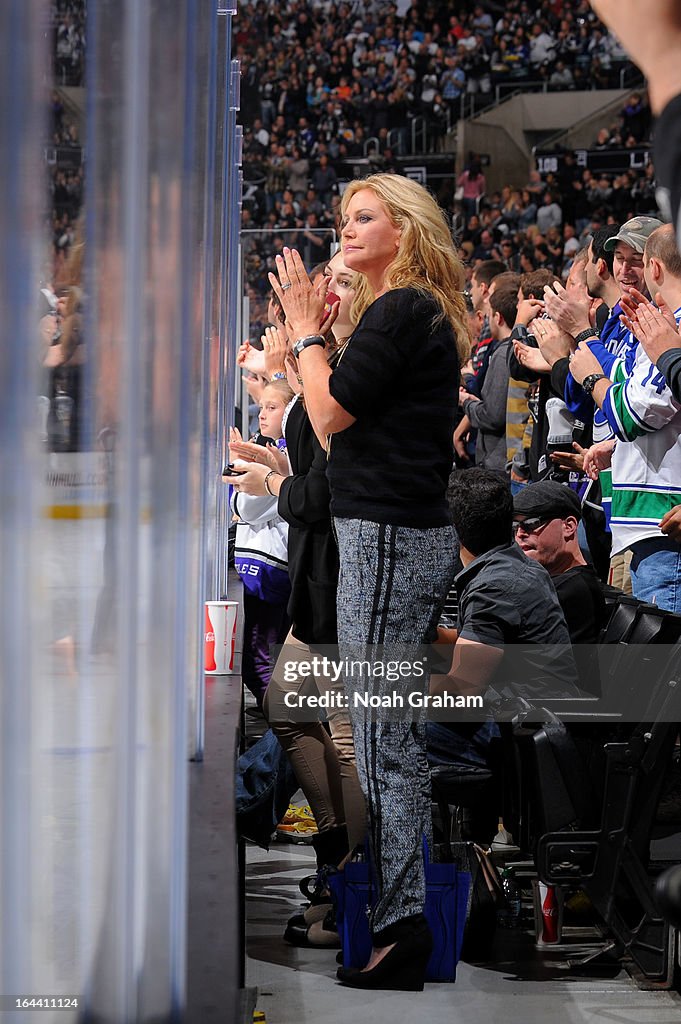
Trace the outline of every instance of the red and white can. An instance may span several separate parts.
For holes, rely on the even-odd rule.
[[[238,603],[233,601],[207,601],[205,605],[204,658],[204,670],[206,674],[228,674],[233,671],[237,621]]]
[[[537,945],[541,946],[559,944],[562,940],[563,898],[563,893],[560,886],[547,884],[541,881],[533,881],[533,888],[536,937]]]

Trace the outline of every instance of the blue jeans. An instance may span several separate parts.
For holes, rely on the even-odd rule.
[[[655,604],[662,609],[677,613],[681,612],[681,545],[668,538],[661,537],[643,540],[632,545],[631,573],[633,594],[637,599]]]

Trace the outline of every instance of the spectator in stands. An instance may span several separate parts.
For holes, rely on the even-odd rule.
[[[484,38],[480,35],[475,35],[474,46],[468,48],[462,57],[461,62],[462,69],[466,75],[466,86],[468,94],[472,96],[488,94],[491,90],[490,63],[490,56],[486,49]]]
[[[547,190],[544,194],[542,206],[537,210],[536,221],[539,232],[543,235],[552,227],[560,228],[563,216],[561,208],[552,192]]]
[[[321,202],[324,206],[330,206],[332,195],[337,189],[337,175],[330,163],[327,155],[323,154],[319,158],[318,166],[312,171],[311,183],[318,194]]]
[[[526,403],[532,423],[527,461],[531,478],[537,480],[545,476],[550,467],[547,454],[548,439],[551,432],[547,409],[548,399],[553,399],[551,408],[555,409],[558,399],[552,391],[549,366],[536,346],[535,329],[544,312],[542,297],[544,288],[557,280],[554,272],[548,269],[540,269],[521,275],[518,293],[518,309],[511,336],[513,344],[509,357],[509,371],[512,379],[519,382],[523,381],[530,385],[526,392]]]
[[[457,179],[457,187],[462,190],[462,203],[466,223],[472,215],[477,213],[479,202],[486,190],[486,180],[479,161],[476,157],[472,156],[468,166]]]
[[[530,50],[529,55],[529,59],[532,70],[536,73],[541,65],[549,64],[553,62],[556,46],[556,41],[554,37],[542,22],[538,22],[533,25],[529,45]]]
[[[631,135],[638,144],[649,137],[651,122],[651,113],[648,104],[644,102],[643,98],[639,92],[633,92],[623,107],[621,114],[623,121],[623,132],[625,136]]]
[[[289,160],[287,166],[287,183],[296,200],[304,198],[309,185],[310,163],[308,158],[304,155],[299,146],[294,146]]]
[[[556,35],[556,45],[555,52],[557,57],[565,61],[566,65],[573,65],[579,48],[579,42],[577,33],[573,24],[565,17],[560,23],[558,31]]]
[[[331,373],[319,349],[318,327],[324,299],[313,292],[296,252],[278,261],[277,292],[294,335],[310,418],[322,436],[332,432],[329,477],[341,563],[338,603],[339,642],[350,654],[380,640],[387,644],[428,640],[453,574],[455,555],[441,472],[451,457],[452,409],[446,394],[459,370],[458,350],[468,351],[462,295],[463,269],[452,251],[449,225],[427,191],[410,179],[384,174],[351,183],[343,194],[343,255],[347,267],[366,277],[366,309],[343,358]],[[338,977],[346,985],[365,989],[396,988],[421,989],[433,942],[422,912],[425,895],[421,834],[430,815],[425,750],[425,722],[366,714],[351,700],[357,764],[367,799],[370,835],[379,885],[370,920],[374,948],[365,969],[339,968]],[[407,494],[400,485],[406,464],[429,476]],[[399,405],[404,421],[398,437],[395,400],[389,380],[400,381]],[[392,465],[380,452],[400,447],[400,462]],[[424,464],[419,434],[428,439],[432,457]],[[348,686],[367,686],[367,675],[346,679]],[[413,374],[415,351],[425,375]],[[375,344],[380,337],[391,337],[396,344]]]
[[[643,176],[638,175],[631,186],[631,195],[635,204],[634,213],[642,215],[655,217],[658,213],[658,189],[654,164],[650,163],[646,166]]]
[[[511,51],[515,59],[512,69],[511,75],[514,80],[523,79],[528,77],[530,65],[530,45],[526,33],[522,27],[518,27],[511,45]]]
[[[478,431],[476,446],[476,464],[482,468],[506,472],[506,410],[509,381],[508,359],[511,346],[510,335],[516,317],[517,301],[517,292],[510,288],[496,290],[489,298],[490,315],[489,328],[492,339],[488,352],[488,366],[479,399],[462,387],[459,396],[460,403],[473,428]]]
[[[489,308],[488,303],[490,286],[493,279],[507,270],[506,266],[498,260],[488,260],[476,266],[471,275],[470,292],[474,310],[481,313],[486,320],[489,316]]]
[[[481,4],[477,4],[474,8],[472,17],[470,23],[475,32],[480,34],[487,43],[491,41],[493,33],[493,20],[491,15]]]
[[[610,130],[606,127],[602,127],[598,132],[595,140],[593,144],[593,148],[599,150],[604,150],[613,147],[613,141]]]
[[[533,194],[527,189],[523,189],[521,193],[521,204],[517,222],[517,226],[519,230],[524,230],[531,225],[536,224],[537,206]]]
[[[494,255],[494,236],[491,230],[486,228],[481,231],[478,242],[473,251],[472,257],[473,261],[489,261],[493,259]]]
[[[574,225],[570,223],[566,223],[563,228],[563,239],[562,258],[564,263],[572,259],[580,249],[579,241],[576,236],[576,231]]]
[[[565,290],[558,302],[552,292],[545,293],[547,306],[556,324],[570,335],[569,351],[574,347],[574,339],[581,336],[588,337],[594,325],[600,332],[600,342],[613,357],[625,359],[632,340],[620,318],[622,286],[614,274],[614,253],[606,248],[608,241],[619,234],[619,225],[608,225],[595,231],[586,251],[585,278],[581,288]],[[606,567],[608,561],[610,582],[621,589],[631,591],[627,559],[623,554],[611,558],[610,516],[612,492],[610,471],[603,468],[598,480],[591,483],[586,491],[588,515],[584,519],[590,548],[599,573],[604,579],[608,574]],[[564,347],[547,348],[545,333],[542,329],[537,337],[543,354],[552,367],[552,381],[559,393],[564,394],[568,409],[586,423],[592,422],[593,441],[600,444],[613,436],[607,417],[587,398],[570,373],[568,355]],[[551,458],[555,463],[569,469],[583,469],[583,458],[562,453]],[[643,280],[643,269],[635,266],[636,280]],[[618,257],[618,275],[625,265]],[[594,311],[594,300],[600,300],[601,306]]]
[[[528,182],[525,189],[536,203],[538,203],[545,192],[545,187],[540,174],[536,169],[531,169],[529,172]]]
[[[447,105],[452,115],[456,116],[458,112],[456,108],[464,91],[466,76],[457,56],[447,56],[445,60],[445,68],[440,77],[440,87],[444,101]]]
[[[459,600],[458,627],[449,674],[431,679],[431,693],[486,693],[489,706],[495,698],[520,695],[536,697],[576,695],[576,671],[566,622],[548,572],[538,562],[527,557],[512,540],[513,501],[506,481],[496,473],[477,468],[469,471],[454,473],[450,481],[448,497],[456,530],[461,544],[460,556],[464,567],[455,579]],[[546,657],[539,658],[541,665],[523,661],[522,671],[516,675],[519,665],[513,657],[513,645],[538,645],[544,645]]]
[[[605,603],[601,586],[593,569],[587,564],[580,548],[577,533],[582,514],[581,502],[576,492],[570,488],[553,480],[545,480],[528,485],[516,494],[513,501],[515,537],[518,545],[527,556],[542,565],[551,577],[565,618],[572,643],[593,644],[597,642],[605,616]]]
[[[563,60],[558,60],[549,78],[549,85],[551,89],[558,91],[573,89],[575,88],[574,76]]]
[[[671,611],[681,611],[681,546],[676,540],[661,535],[659,523],[677,504],[679,475],[681,471],[681,404],[674,399],[662,373],[657,372],[641,346],[632,345],[630,359],[623,364],[607,361],[607,353],[597,350],[614,379],[609,377],[589,344],[581,344],[573,356],[571,373],[604,412],[618,442],[610,442],[609,450],[590,451],[585,458],[585,468],[595,473],[611,463],[613,486],[612,519],[613,549],[615,553],[628,548],[632,550],[631,572],[634,595]],[[608,241],[606,248],[614,248],[616,262],[622,246],[638,252],[645,246],[644,269],[646,284],[681,319],[681,260],[671,226],[661,226],[651,232],[646,218],[636,218],[623,226],[618,235]]]

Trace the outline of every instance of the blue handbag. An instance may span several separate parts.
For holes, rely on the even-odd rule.
[[[424,837],[423,850],[426,885],[425,915],[433,937],[433,951],[426,972],[426,980],[454,982],[456,978],[456,967],[460,957],[466,918],[471,877],[468,872],[460,871],[454,863],[431,862],[428,845]],[[334,900],[337,924],[343,955],[343,966],[362,968],[368,962],[372,947],[368,917],[369,911],[375,902],[375,888],[372,878],[372,869],[367,846],[362,859],[350,859],[341,871],[332,871],[327,874],[326,881]]]

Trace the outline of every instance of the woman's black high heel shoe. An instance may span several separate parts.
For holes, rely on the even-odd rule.
[[[426,969],[432,953],[433,943],[430,931],[425,921],[410,934],[399,940],[387,954],[370,970],[340,967],[337,972],[337,979],[347,986],[367,990],[380,990],[423,991]]]

